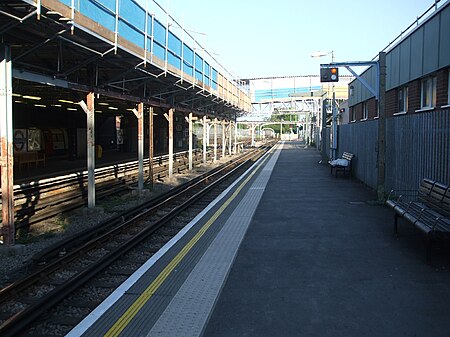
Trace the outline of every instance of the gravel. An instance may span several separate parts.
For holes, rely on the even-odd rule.
[[[99,206],[92,209],[83,208],[56,216],[52,218],[31,226],[30,230],[26,239],[16,243],[13,247],[6,247],[0,244],[0,257],[2,261],[0,265],[0,288],[5,287],[15,279],[21,276],[30,265],[31,258],[44,249],[76,233],[93,226],[115,215],[120,212],[138,205],[176,186],[185,182],[206,171],[212,167],[221,164],[221,161],[216,164],[210,164],[198,167],[196,172],[188,174],[180,174],[170,179],[154,184],[153,191],[143,194],[139,194],[132,190],[128,193],[119,197],[115,196],[98,202]]]

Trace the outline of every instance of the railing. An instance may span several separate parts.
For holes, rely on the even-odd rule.
[[[424,177],[447,184],[450,182],[450,109],[442,109],[442,110],[418,113],[410,115],[398,116],[386,119],[386,191],[393,190],[416,189]],[[370,121],[339,126],[338,151],[340,155],[344,150],[356,154],[354,165],[354,176],[372,188],[377,188],[377,154],[378,120]]]

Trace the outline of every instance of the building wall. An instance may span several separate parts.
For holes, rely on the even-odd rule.
[[[422,23],[406,36],[396,45],[386,53],[386,117],[392,117],[406,112],[399,112],[399,96],[400,88],[407,85],[408,95],[407,113],[410,114],[439,109],[448,105],[449,101],[448,96],[448,80],[450,65],[450,2],[448,2],[433,13]],[[349,95],[350,117],[352,109],[358,114],[355,122],[361,121],[362,105],[365,101],[369,106],[369,120],[377,116],[373,112],[373,95],[357,79],[349,84],[351,95]],[[436,101],[432,108],[421,108],[422,80],[430,76],[436,77]],[[376,89],[376,69],[373,65],[361,75],[372,87]]]

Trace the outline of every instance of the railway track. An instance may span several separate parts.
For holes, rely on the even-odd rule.
[[[87,172],[78,172],[62,176],[24,183],[14,186],[15,222],[15,226],[18,231],[36,223],[62,213],[78,208],[87,204]],[[96,198],[99,199],[129,190],[131,185],[137,183],[138,167],[138,161],[113,165],[95,170],[96,184]],[[153,158],[153,180],[160,180],[168,175],[168,155]],[[188,169],[188,161],[187,152],[175,153],[174,166],[174,172],[181,172]],[[195,152],[193,160],[195,166],[202,162],[201,152]],[[144,162],[144,174],[148,176],[148,158]]]
[[[159,198],[137,208],[133,209],[57,245],[35,257],[36,265],[34,272],[0,290],[0,336],[63,336],[69,331],[154,253],[168,241],[211,201],[259,158],[267,148],[250,153],[236,161],[228,163],[205,174]]]

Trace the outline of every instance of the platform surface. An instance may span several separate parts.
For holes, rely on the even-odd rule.
[[[244,177],[236,186],[202,214],[164,250],[149,260],[149,269],[141,271],[132,284],[118,291],[122,296],[109,299],[110,305],[104,303],[72,332],[69,336],[171,336],[272,336],[449,336],[450,278],[448,253],[436,252],[432,267],[426,264],[425,247],[421,236],[404,223],[400,223],[400,237],[393,237],[393,211],[374,202],[377,196],[355,179],[331,175],[328,166],[319,163],[320,155],[315,149],[305,149],[300,142],[287,142],[264,161],[253,176]],[[174,267],[168,271],[167,264]]]

